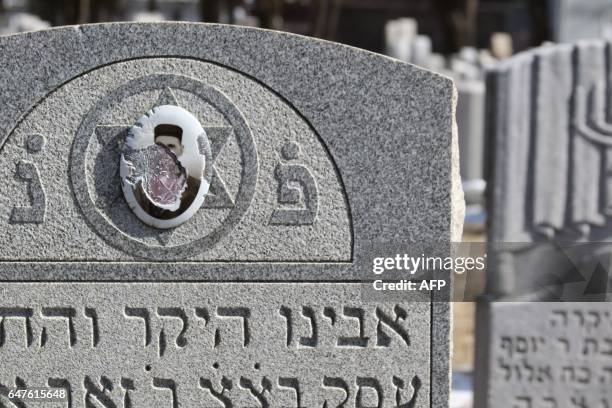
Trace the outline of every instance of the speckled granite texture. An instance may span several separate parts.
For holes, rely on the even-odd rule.
[[[27,282],[0,284],[0,321],[2,334],[0,382],[10,387],[22,380],[37,386],[72,384],[75,407],[97,400],[104,406],[324,406],[337,406],[346,397],[348,406],[444,407],[448,404],[450,324],[448,303],[370,304],[361,301],[353,273],[362,261],[359,250],[372,241],[450,242],[460,234],[463,206],[459,180],[453,85],[449,79],[388,58],[346,46],[278,32],[219,25],[158,23],[152,24],[110,24],[70,27],[0,38],[4,66],[0,76],[0,173],[6,182],[0,188],[0,279]],[[169,231],[144,226],[127,206],[120,189],[119,158],[127,130],[146,111],[161,104],[180,106],[196,116],[207,133],[212,163],[210,188],[202,207],[189,221]],[[226,323],[233,338],[250,329],[254,342],[223,350],[218,342],[226,340],[216,320]],[[208,328],[210,339],[197,331]],[[196,346],[208,340],[210,348]],[[252,327],[243,323],[253,317]]]
[[[431,307],[425,302],[413,304],[358,305],[359,284],[237,284],[150,284],[14,284],[2,303],[10,309],[0,309],[1,316],[28,315],[24,304],[32,306],[32,318],[8,317],[0,332],[8,337],[1,349],[0,382],[9,387],[15,386],[13,379],[19,376],[31,387],[47,385],[49,378],[67,379],[73,390],[74,406],[81,407],[84,400],[101,401],[100,394],[117,405],[100,405],[122,407],[127,393],[133,407],[220,407],[225,406],[204,386],[209,382],[217,393],[226,388],[224,395],[236,407],[311,407],[336,406],[346,399],[346,406],[397,406],[398,400],[404,406],[429,407],[431,386],[429,354]],[[159,387],[162,378],[175,390],[174,405],[170,390]],[[114,387],[100,393],[102,376]],[[250,392],[249,381],[269,406]],[[28,335],[23,334],[26,323],[32,328]],[[397,321],[402,329],[396,330],[390,322]],[[409,319],[397,318],[407,312]],[[135,295],[147,293],[144,299]],[[62,309],[56,305],[71,305]]]
[[[598,39],[536,48],[509,58],[489,73],[487,92],[489,128],[493,159],[488,213],[490,241],[486,297],[478,304],[475,391],[477,408],[497,407],[503,401],[510,405],[570,407],[574,405],[587,407],[612,405],[612,374],[605,356],[611,356],[612,307],[607,272],[607,260],[610,256],[609,242],[612,231],[610,220],[612,196],[610,185],[610,85],[612,44]],[[517,298],[531,300],[524,304],[502,304],[502,300]]]

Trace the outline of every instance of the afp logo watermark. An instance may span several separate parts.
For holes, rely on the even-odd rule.
[[[364,300],[385,301],[452,301],[452,285],[455,277],[469,274],[473,272],[484,273],[487,263],[487,255],[483,244],[472,246],[461,244],[437,243],[408,243],[395,242],[391,243],[374,243],[367,248],[359,258],[358,277],[362,285],[362,296]]]

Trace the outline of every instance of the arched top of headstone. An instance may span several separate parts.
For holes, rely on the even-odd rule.
[[[196,279],[222,273],[266,279],[309,278],[351,278],[357,250],[375,240],[450,241],[461,220],[453,132],[454,87],[449,79],[386,57],[342,45],[284,33],[233,26],[175,23],[134,24],[126,23],[61,28],[0,38],[0,48],[8,63],[0,78],[0,95],[9,102],[0,109],[0,168],[5,180],[0,218],[5,233],[0,258],[14,267],[38,264],[30,276],[56,276],[51,271],[58,265],[96,271],[95,265],[104,263],[107,278],[159,276],[150,265],[141,268],[142,260],[154,261],[170,277],[182,273],[184,262],[206,265],[205,271],[190,272]],[[253,264],[250,270],[227,267],[236,263]],[[193,126],[177,117],[192,118]]]
[[[0,280],[20,281],[1,285],[0,319],[7,331],[0,376],[7,387],[45,384],[66,389],[70,400],[107,406],[145,400],[149,406],[205,404],[291,406],[339,405],[343,398],[355,405],[391,405],[445,407],[449,399],[450,306],[436,293],[422,302],[395,300],[370,302],[363,297],[361,281],[370,243],[448,243],[460,233],[462,210],[454,116],[455,91],[451,80],[389,58],[345,46],[289,34],[242,27],[178,23],[126,24],[70,27],[0,38],[3,61],[0,79]],[[58,335],[57,318],[67,319],[67,344]],[[23,346],[13,331],[19,321],[26,327]],[[51,366],[59,379],[45,376]],[[208,361],[206,366],[185,361]]]

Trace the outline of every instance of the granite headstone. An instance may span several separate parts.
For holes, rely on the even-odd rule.
[[[3,182],[0,191],[0,390],[49,387],[66,391],[70,399],[54,403],[59,407],[336,407],[447,407],[449,391],[450,305],[442,302],[367,302],[361,299],[357,276],[362,248],[374,240],[449,241],[459,238],[462,216],[454,111],[455,90],[451,80],[386,57],[336,44],[278,32],[219,25],[175,23],[128,24],[69,27],[0,38],[4,66],[0,76],[0,170]],[[166,187],[175,194],[185,190],[165,182],[183,183],[190,171],[181,154],[190,149],[201,165],[199,182],[208,183],[203,203],[169,228],[151,226],[134,210],[149,196],[175,203],[155,188]],[[171,122],[153,136],[165,139],[136,158],[125,142],[161,108],[198,119],[198,145],[187,145],[187,130],[177,131]],[[148,193],[134,198],[125,182],[150,183]],[[149,157],[158,157],[161,169],[146,174]],[[30,400],[11,402],[0,396],[0,406],[28,406]],[[138,181],[121,173],[139,167],[143,172]],[[164,209],[154,217],[175,217]]]
[[[612,248],[609,243],[612,236],[612,190],[610,180],[612,135],[610,102],[612,94],[610,58],[612,51],[611,45],[597,40],[543,47],[516,56],[502,63],[488,75],[487,86],[489,140],[492,144],[489,208],[490,223],[489,242],[488,295],[478,305],[476,360],[476,407],[612,407],[612,304],[604,302],[610,300],[609,258]]]
[[[461,155],[461,174],[463,181],[471,184],[475,188],[467,188],[465,184],[466,200],[469,204],[482,203],[483,188],[481,186],[484,182],[484,147],[485,143],[484,136],[485,114],[485,88],[483,80],[473,79],[458,79],[457,83],[459,98],[457,112],[457,119],[459,130],[459,139]],[[469,197],[471,192],[473,196]]]
[[[551,21],[554,41],[569,43],[581,40],[604,38],[607,39],[612,39],[612,0],[550,0]]]

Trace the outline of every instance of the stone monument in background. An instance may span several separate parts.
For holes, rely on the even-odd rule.
[[[365,302],[361,297],[357,271],[363,264],[362,250],[373,241],[449,242],[460,238],[462,210],[454,116],[454,86],[449,79],[379,55],[335,44],[277,32],[219,25],[150,23],[78,26],[0,38],[3,58],[0,117],[0,171],[4,181],[0,190],[0,390],[49,387],[66,391],[68,398],[54,403],[59,407],[412,407],[447,407],[449,394],[450,306],[443,302]],[[0,406],[29,406],[30,400],[8,400],[0,395]]]
[[[597,38],[601,38],[612,39],[612,0],[549,0],[553,35],[553,40],[557,42],[571,43],[580,40],[585,40]]]
[[[476,360],[476,408],[504,406],[526,408],[607,408],[612,406],[612,304],[608,303],[612,286],[609,273],[612,253],[612,172],[612,69],[610,65],[612,47],[605,42],[592,41],[575,44],[548,46],[518,55],[502,63],[489,74],[487,85],[489,107],[487,127],[493,147],[490,163],[492,175],[488,183],[490,228],[489,237],[488,295],[478,306]]]

